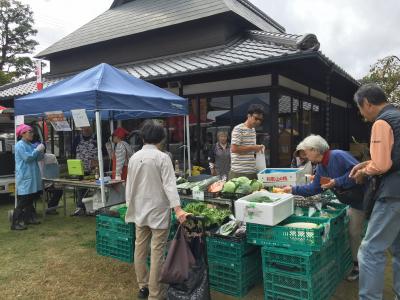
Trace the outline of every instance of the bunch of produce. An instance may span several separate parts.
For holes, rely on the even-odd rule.
[[[261,190],[263,187],[263,182],[259,180],[253,179],[255,180],[251,180],[246,177],[239,177],[231,180],[225,183],[222,192],[226,193],[249,194],[253,192]]]
[[[218,181],[219,179],[219,177],[218,176],[214,176],[207,179],[197,182],[196,181],[196,185],[192,187],[192,190],[195,191],[206,191],[208,187],[209,186],[214,183]]]
[[[216,182],[215,182],[209,186],[207,190],[209,191],[207,192],[214,193],[221,192],[224,186],[225,182],[224,180],[220,180]]]
[[[187,182],[187,180],[186,179],[182,177],[179,177],[176,179],[176,183],[177,185]]]
[[[183,183],[182,183],[178,185],[177,184],[177,189],[191,189],[197,185],[199,183],[197,182],[185,182]]]
[[[201,216],[205,217],[205,225],[206,227],[210,227],[212,225],[216,225],[220,226],[223,222],[226,219],[231,215],[231,211],[227,209],[221,209],[215,208],[215,206],[204,204],[206,203],[195,202],[194,202],[187,204],[184,208],[186,212],[193,214],[195,216]]]

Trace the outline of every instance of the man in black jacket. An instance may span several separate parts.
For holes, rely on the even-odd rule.
[[[370,122],[374,122],[371,133],[370,150],[371,160],[361,163],[354,167],[349,176],[361,183],[366,176],[379,176],[380,183],[375,195],[375,203],[371,213],[367,231],[359,249],[358,256],[360,273],[359,280],[359,299],[382,300],[384,281],[384,272],[386,261],[385,251],[391,248],[393,268],[393,289],[397,300],[400,296],[400,111],[387,102],[386,96],[383,90],[375,84],[366,84],[359,88],[354,97],[356,103],[362,115]]]

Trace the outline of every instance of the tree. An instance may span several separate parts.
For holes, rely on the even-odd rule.
[[[400,59],[396,56],[392,55],[379,60],[372,66],[368,75],[364,77],[361,81],[363,83],[369,83],[374,82],[381,86],[384,90],[390,102],[399,107],[400,107]]]
[[[32,38],[38,32],[33,27],[34,22],[33,13],[29,5],[25,5],[16,0],[0,0],[0,33],[1,37],[0,44],[0,71],[7,75],[11,75],[17,78],[22,77],[26,77],[34,71],[34,63],[28,55],[33,52],[38,42]],[[5,76],[9,78],[11,76]]]

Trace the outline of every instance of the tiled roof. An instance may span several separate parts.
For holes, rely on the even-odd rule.
[[[111,8],[91,21],[49,47],[38,54],[37,57],[46,57],[54,53],[110,40],[183,23],[229,12],[232,12],[246,20],[260,30],[269,31],[285,32],[284,28],[256,7],[246,0],[139,0],[133,1],[118,1],[117,5],[112,4]]]
[[[273,60],[275,61],[291,55],[301,54],[305,51],[298,49],[306,47],[303,44],[307,44],[311,51],[318,51],[319,43],[314,35],[304,35],[306,36],[278,33],[273,33],[257,31],[248,31],[245,36],[238,38],[223,46],[184,53],[177,55],[163,57],[116,66],[121,69],[126,71],[136,77],[146,80],[158,79],[181,75],[194,74],[200,72],[210,72],[223,69],[244,66],[255,63],[267,63]],[[0,98],[11,97],[32,93],[36,90],[35,78],[11,84],[0,87]],[[68,77],[50,77],[45,75],[44,86],[48,86]]]

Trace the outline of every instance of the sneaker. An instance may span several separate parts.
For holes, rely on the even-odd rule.
[[[85,214],[85,210],[81,208],[77,208],[70,216],[84,216]]]
[[[349,281],[354,281],[358,279],[359,275],[359,268],[355,266],[354,266],[350,273],[348,275],[346,279]]]
[[[146,287],[144,287],[140,289],[138,293],[138,298],[141,299],[147,299],[149,295],[149,289]]]
[[[60,213],[55,210],[46,210],[46,215],[57,215]]]
[[[25,225],[19,223],[11,225],[11,230],[26,230],[27,228]]]

